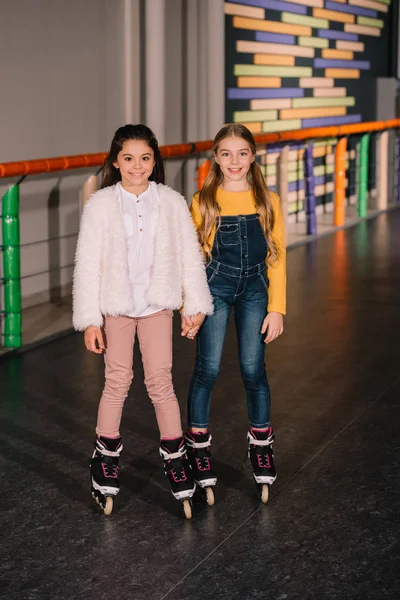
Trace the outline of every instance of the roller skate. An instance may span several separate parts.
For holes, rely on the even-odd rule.
[[[101,436],[97,436],[94,446],[95,448],[90,464],[91,484],[92,496],[102,509],[105,515],[109,516],[112,512],[113,508],[113,498],[119,493],[119,482],[118,478],[119,468],[119,457],[123,448],[121,437],[115,438],[108,438]]]
[[[188,457],[190,462],[195,483],[205,492],[207,504],[212,507],[215,501],[213,488],[217,482],[217,478],[212,468],[211,459],[211,454],[210,450],[212,437],[209,432],[199,433],[193,433],[187,430],[185,437],[188,448]]]
[[[248,455],[250,459],[253,471],[253,475],[260,491],[262,503],[267,503],[269,498],[269,486],[272,485],[276,478],[276,474],[272,444],[274,440],[274,436],[272,427],[268,427],[265,431],[258,431],[250,428],[247,435],[249,445],[248,450]]]
[[[182,436],[180,438],[168,440],[164,439],[161,440],[159,452],[164,461],[164,471],[169,480],[173,496],[182,503],[186,519],[191,519],[192,515],[192,504],[191,499],[196,489],[187,455],[187,451],[185,441]]]

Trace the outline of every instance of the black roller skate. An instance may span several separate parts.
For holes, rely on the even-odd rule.
[[[214,505],[215,499],[213,489],[217,482],[217,478],[212,468],[212,461],[210,449],[212,437],[209,432],[199,433],[193,433],[188,430],[185,435],[186,442],[188,447],[188,457],[190,462],[195,483],[205,492],[207,504],[210,506]]]
[[[160,445],[160,454],[164,461],[164,471],[169,480],[171,487],[171,492],[176,499],[182,502],[185,515],[187,519],[191,519],[192,515],[192,508],[191,499],[196,489],[187,455],[187,451],[185,441],[182,436],[180,438],[169,440],[162,439]]]
[[[250,427],[247,437],[249,445],[248,449],[248,453],[252,466],[254,479],[259,487],[261,494],[261,501],[267,504],[269,496],[269,486],[276,480],[276,474],[272,444],[274,440],[274,436],[272,427],[268,427],[265,431],[257,431]]]
[[[95,449],[90,463],[91,483],[92,496],[101,507],[105,515],[110,515],[113,509],[113,498],[119,493],[119,482],[118,478],[119,468],[119,457],[123,448],[121,437],[115,438],[107,438],[102,436],[98,436],[94,445]]]

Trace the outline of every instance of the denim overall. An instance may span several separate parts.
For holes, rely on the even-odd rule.
[[[267,243],[257,214],[221,217],[220,227],[217,229],[212,250],[212,260],[207,267],[207,277],[214,302],[214,314],[207,317],[197,337],[197,351],[195,368],[190,385],[188,408],[189,427],[208,427],[209,421],[211,394],[219,371],[224,340],[230,313],[233,307],[237,335],[240,367],[246,392],[249,421],[252,427],[263,428],[270,425],[270,391],[264,363],[265,335],[261,334],[262,323],[267,314],[268,294],[268,282],[265,262],[268,249]]]

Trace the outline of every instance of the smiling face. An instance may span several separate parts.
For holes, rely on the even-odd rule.
[[[247,183],[247,175],[251,165],[255,158],[247,141],[240,137],[233,136],[222,139],[214,156],[221,169],[224,179],[224,188],[230,184],[237,185]]]
[[[147,189],[148,185],[148,180],[152,173],[155,165],[154,152],[144,140],[126,140],[123,144],[121,151],[117,154],[117,160],[113,163],[115,167],[119,169],[121,174],[121,182],[123,187],[127,190],[137,195]]]

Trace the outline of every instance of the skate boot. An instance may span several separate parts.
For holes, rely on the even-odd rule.
[[[187,430],[185,437],[188,448],[188,457],[190,462],[195,483],[205,492],[207,504],[210,506],[214,505],[215,499],[212,487],[217,484],[217,478],[212,468],[211,455],[210,451],[212,436],[208,431],[203,433],[193,433]]]
[[[93,497],[107,516],[111,514],[113,507],[113,497],[117,495],[119,491],[119,482],[118,478],[119,468],[119,457],[123,448],[121,437],[115,438],[108,438],[101,436],[97,436],[94,446],[95,448],[90,464],[91,482],[91,489]]]
[[[272,427],[268,427],[265,431],[257,431],[250,427],[247,437],[249,445],[248,449],[248,453],[252,466],[254,478],[259,487],[261,495],[261,499],[263,503],[267,503],[269,496],[269,486],[276,480],[276,474],[272,444],[274,440],[274,436]]]
[[[186,518],[190,519],[192,515],[191,500],[196,488],[187,456],[187,451],[185,441],[182,436],[180,438],[168,440],[164,439],[161,440],[159,452],[164,461],[164,471],[169,480],[173,496],[178,500],[182,502]]]

